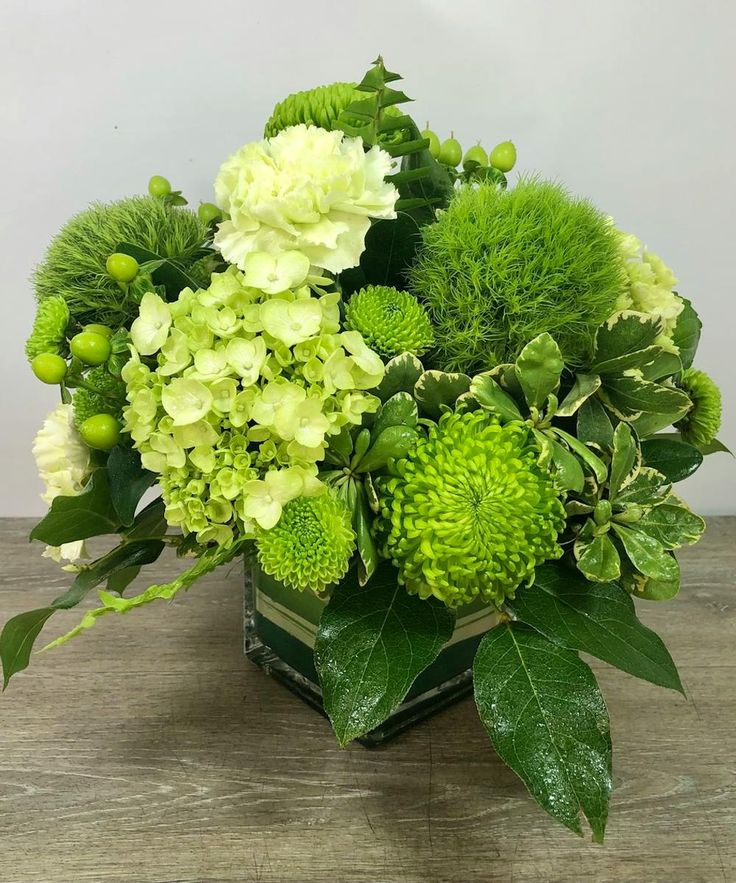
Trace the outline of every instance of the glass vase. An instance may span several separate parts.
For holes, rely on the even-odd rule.
[[[321,691],[313,659],[313,650],[319,622],[326,601],[310,593],[290,590],[256,567],[246,568],[244,599],[244,650],[247,657],[318,711],[324,714]],[[497,623],[497,616],[482,601],[458,609],[454,633],[433,664],[419,675],[405,699],[380,726],[357,740],[368,748],[378,746],[402,731],[466,696],[472,692],[472,661],[481,636]]]

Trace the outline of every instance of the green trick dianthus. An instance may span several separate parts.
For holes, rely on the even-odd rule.
[[[59,355],[64,348],[66,337],[66,330],[70,320],[69,310],[64,299],[56,295],[52,295],[38,304],[33,327],[25,346],[26,354],[30,362],[40,354],[49,353]]]
[[[684,418],[676,424],[684,440],[698,446],[706,446],[714,441],[720,429],[722,414],[721,390],[706,372],[695,368],[690,368],[682,372],[678,384],[688,395],[692,402],[692,408]]]
[[[556,540],[565,523],[565,512],[552,476],[538,465],[539,451],[529,428],[520,422],[501,425],[492,416],[480,411],[444,414],[406,458],[397,462],[394,476],[381,481],[381,530],[385,538],[384,554],[393,560],[407,589],[425,598],[435,596],[450,607],[462,606],[479,596],[494,604],[501,604],[505,597],[512,597],[519,583],[532,577],[536,566],[563,553]]]
[[[129,322],[137,314],[137,303],[127,301],[121,287],[108,273],[106,263],[109,256],[117,251],[121,243],[132,243],[186,268],[199,258],[199,250],[208,237],[208,229],[192,211],[168,205],[161,200],[148,197],[135,197],[108,204],[94,204],[70,220],[52,240],[43,263],[35,270],[34,281],[37,297],[41,302],[52,296],[59,296],[66,302],[73,320],[80,324],[92,322],[105,324],[117,328]]]
[[[73,403],[75,424],[79,428],[88,418],[100,414],[107,414],[121,419],[123,407],[126,403],[126,390],[124,382],[119,378],[114,376],[103,365],[89,371],[83,380],[89,388],[79,388],[74,392]]]
[[[434,342],[434,335],[431,323],[424,307],[409,293],[386,286],[368,286],[354,294],[346,306],[346,326],[361,333],[367,344],[385,358],[389,359],[405,351],[420,357]]]
[[[557,184],[527,178],[508,191],[491,184],[462,188],[436,223],[423,228],[424,243],[409,276],[411,289],[426,304],[435,330],[439,367],[471,373],[488,369],[500,362],[513,361],[527,342],[546,330],[556,339],[567,363],[574,366],[584,362],[591,349],[595,329],[613,313],[625,279],[618,235],[608,219],[588,201],[572,198]]]
[[[352,529],[350,514],[346,507],[331,490],[316,497],[300,497],[286,504],[278,523],[269,530],[258,529],[256,542],[259,562],[264,571],[289,587],[300,591],[309,590],[320,593],[340,580],[346,572],[355,546],[355,535]]]

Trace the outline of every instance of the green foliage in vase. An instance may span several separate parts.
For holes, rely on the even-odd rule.
[[[269,530],[258,528],[256,542],[259,562],[264,571],[289,587],[300,591],[309,590],[320,593],[340,580],[346,574],[355,545],[355,534],[351,526],[350,511],[332,490],[319,496],[296,498],[284,506],[282,515],[277,524]]]
[[[433,595],[452,607],[468,603],[479,595],[495,605],[512,596],[520,582],[532,578],[536,565],[563,554],[556,540],[564,526],[565,514],[557,487],[549,472],[538,465],[539,451],[529,427],[519,421],[502,425],[486,412],[446,412],[405,458],[396,463],[393,476],[380,481],[381,528],[385,535],[384,553],[399,568],[400,578],[409,591],[426,598]]]
[[[65,299],[56,295],[52,295],[39,303],[31,333],[25,345],[25,352],[30,362],[37,356],[45,353],[60,354],[64,346],[67,327],[69,323],[70,315]]]
[[[109,256],[118,251],[121,243],[128,243],[152,253],[154,257],[170,259],[173,264],[185,268],[200,258],[200,249],[208,237],[207,227],[189,210],[173,207],[160,200],[148,197],[135,197],[108,204],[94,204],[70,220],[51,242],[44,261],[35,271],[34,282],[37,296],[40,302],[51,296],[59,296],[66,302],[73,320],[78,323],[97,322],[116,327],[127,324],[137,313],[137,301],[126,298],[126,292],[108,273],[106,263]]]
[[[594,329],[611,314],[625,282],[617,235],[605,216],[585,200],[571,198],[558,184],[527,178],[510,191],[488,184],[462,188],[436,223],[423,228],[424,244],[409,275],[410,287],[427,306],[436,331],[439,363],[447,370],[478,371],[515,358],[528,341],[545,331],[554,336],[568,365],[580,365],[592,349]]]
[[[125,394],[125,384],[120,378],[110,374],[106,366],[102,365],[91,370],[84,378],[85,387],[76,389],[73,398],[74,418],[78,429],[89,418],[98,414],[107,414],[120,418],[126,401]]]
[[[426,310],[411,294],[388,286],[368,286],[353,295],[346,308],[346,324],[348,328],[360,332],[368,345],[387,360],[404,352],[420,356],[434,343],[434,333]]]
[[[722,413],[721,391],[709,375],[700,369],[690,368],[682,372],[677,384],[687,393],[692,403],[692,409],[676,424],[684,440],[698,446],[707,446],[714,441],[720,429]]]

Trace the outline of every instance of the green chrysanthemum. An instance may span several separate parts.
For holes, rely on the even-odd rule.
[[[409,275],[411,290],[426,304],[435,329],[439,367],[472,373],[514,360],[525,344],[546,330],[555,337],[567,364],[580,365],[591,351],[595,328],[611,315],[626,280],[617,233],[607,218],[587,201],[572,198],[558,185],[528,178],[507,192],[491,184],[461,188],[436,223],[423,227],[424,244]]]
[[[70,220],[51,242],[44,261],[36,270],[34,281],[38,300],[42,302],[52,296],[60,296],[66,303],[73,319],[80,324],[97,322],[116,327],[124,325],[137,314],[138,302],[126,298],[118,283],[111,278],[106,269],[107,258],[124,242],[136,245],[187,268],[199,258],[199,251],[209,234],[206,226],[189,210],[170,206],[159,199],[135,197],[108,204],[94,204]]]
[[[682,372],[678,385],[688,394],[692,402],[692,408],[684,418],[676,425],[685,441],[700,446],[705,446],[714,441],[720,429],[722,413],[721,391],[709,375],[700,369],[690,368]]]
[[[112,415],[119,418],[126,403],[126,388],[122,380],[110,374],[105,366],[100,366],[90,371],[85,378],[85,382],[91,389],[76,389],[73,399],[74,417],[77,427],[81,426],[88,418],[102,413]]]
[[[368,286],[352,296],[346,308],[346,327],[360,332],[370,347],[389,359],[403,352],[410,352],[418,357],[434,343],[434,333],[426,310],[411,294],[386,286]]]
[[[289,587],[301,591],[308,589],[320,593],[340,580],[346,572],[354,549],[355,538],[348,509],[330,490],[319,496],[298,498],[286,504],[276,526],[267,531],[258,528],[257,537],[258,560],[264,571]]]
[[[31,333],[25,345],[25,352],[30,362],[38,355],[45,353],[61,354],[65,339],[65,334],[70,318],[69,310],[64,299],[58,296],[52,296],[39,303]]]
[[[565,511],[552,478],[538,463],[538,450],[528,427],[520,422],[501,425],[485,412],[446,413],[409,456],[396,464],[396,475],[382,482],[382,526],[386,534],[385,555],[394,561],[408,590],[426,598],[433,595],[452,608],[467,603],[480,595],[493,604],[500,604],[505,597],[512,597],[519,583],[532,577],[537,564],[563,554],[556,540],[565,523]]]

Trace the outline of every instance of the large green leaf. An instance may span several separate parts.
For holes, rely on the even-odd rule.
[[[133,523],[137,506],[146,490],[153,485],[157,478],[156,474],[145,469],[141,465],[140,456],[137,451],[119,444],[112,449],[109,455],[107,466],[111,500],[122,524],[127,527]]]
[[[687,368],[691,366],[697,350],[702,326],[700,319],[689,300],[681,298],[684,302],[684,308],[677,320],[673,335],[673,340],[678,349],[683,368]]]
[[[590,580],[596,582],[608,582],[618,579],[621,573],[620,558],[615,546],[607,534],[594,537],[588,541],[575,542],[575,553],[577,557],[577,568]]]
[[[380,220],[374,223],[365,236],[365,249],[360,260],[360,266],[364,276],[364,284],[385,285],[403,289],[406,284],[405,273],[409,266],[413,262],[421,237],[417,222],[405,212],[399,212],[395,220]]]
[[[469,391],[470,395],[484,408],[491,411],[504,421],[519,420],[523,419],[516,402],[510,394],[502,389],[496,380],[487,373],[483,373],[473,377]]]
[[[655,436],[642,442],[641,447],[643,461],[644,465],[652,467],[662,474],[672,483],[681,481],[693,474],[703,462],[703,454],[695,447],[679,439]]]
[[[442,414],[442,406],[452,407],[459,396],[465,393],[469,390],[471,383],[470,377],[462,373],[451,373],[435,370],[430,370],[423,373],[416,382],[414,393],[415,399],[424,412],[435,419]]]
[[[601,380],[600,376],[593,374],[576,374],[573,386],[560,404],[555,413],[559,417],[566,417],[573,416],[578,410],[601,386]]]
[[[612,423],[602,403],[595,396],[584,401],[578,411],[577,418],[578,439],[584,443],[594,444],[601,448],[610,448],[613,443],[613,428]]]
[[[359,473],[380,470],[388,463],[389,459],[398,459],[405,456],[416,444],[419,437],[418,430],[414,426],[400,425],[392,425],[383,430],[365,454],[355,466],[355,471]]]
[[[516,361],[516,373],[528,405],[539,409],[546,403],[549,395],[557,391],[564,364],[558,345],[550,333],[544,332],[532,340],[523,348]]]
[[[687,411],[690,406],[690,400],[685,393],[675,388],[629,376],[606,377],[600,392],[601,397],[619,417],[627,420],[642,415],[655,414],[673,420],[678,419],[677,415]]]
[[[343,746],[381,724],[404,698],[417,676],[434,661],[453,631],[454,615],[436,599],[422,600],[398,584],[396,569],[385,561],[365,586],[359,586],[353,571],[335,590],[322,616],[315,646],[315,663],[320,679],[325,707],[339,741]]]
[[[653,359],[660,351],[659,347],[651,348],[662,329],[661,322],[646,314],[630,311],[624,311],[616,314],[597,329],[595,337],[595,350],[591,368],[593,373],[604,374],[617,374],[628,368],[641,365]]]
[[[655,580],[669,582],[678,580],[680,575],[679,566],[676,559],[666,551],[662,544],[646,533],[615,523],[613,528],[625,551],[632,563],[640,573]]]
[[[609,498],[612,503],[615,499],[620,489],[631,477],[632,473],[638,466],[638,450],[636,441],[631,430],[627,424],[621,422],[614,431],[609,481]]]
[[[28,666],[31,651],[34,643],[45,623],[55,611],[55,607],[47,607],[26,612],[16,616],[7,621],[0,635],[0,657],[3,667],[3,690],[7,687],[11,677]]]
[[[705,529],[705,520],[687,508],[670,502],[666,502],[650,510],[636,524],[637,529],[647,534],[659,542],[664,549],[671,550],[687,545],[691,545],[699,540]]]
[[[386,401],[397,393],[402,391],[412,393],[415,385],[424,370],[422,364],[417,357],[410,353],[403,353],[393,358],[386,364],[384,377],[380,385],[374,392],[382,401]]]
[[[533,586],[518,589],[515,599],[505,602],[515,617],[531,626],[554,642],[571,650],[583,651],[635,676],[659,685],[683,692],[678,673],[670,655],[660,638],[637,619],[633,602],[628,592],[613,582],[590,583],[573,570],[562,565],[548,564],[537,569]]]
[[[571,830],[582,835],[580,812],[587,817],[596,841],[603,841],[612,784],[610,727],[607,710],[592,671],[575,653],[555,644],[526,625],[506,623],[491,629],[482,640],[474,662],[475,699],[481,719],[499,756],[522,778],[532,795],[547,812]]]
[[[54,499],[49,512],[31,531],[30,538],[39,540],[53,546],[57,546],[95,536],[118,532],[121,524],[112,502],[106,468],[99,468],[93,472],[87,485],[82,493],[76,496],[59,496]]]
[[[416,402],[408,392],[398,392],[386,401],[379,410],[371,430],[371,436],[374,440],[388,427],[400,425],[415,427],[418,422],[418,410]]]

